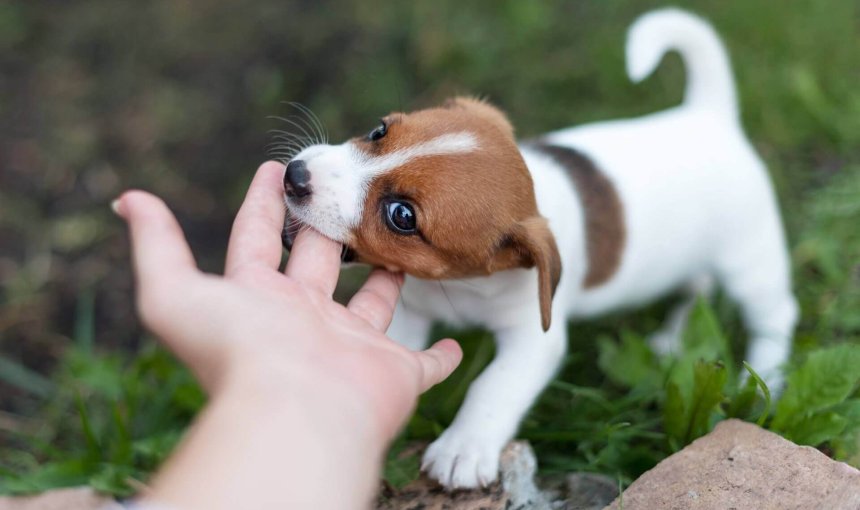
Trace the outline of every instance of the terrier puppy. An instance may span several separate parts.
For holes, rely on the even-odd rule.
[[[459,97],[424,111],[388,114],[372,132],[338,145],[317,144],[302,149],[288,163],[285,175],[288,216],[349,247],[348,258],[408,274],[388,335],[412,349],[424,349],[432,322],[483,326],[495,333],[497,356],[472,385],[453,423],[426,451],[422,468],[448,488],[472,488],[496,480],[500,451],[516,432],[521,419],[556,371],[566,350],[566,318],[585,318],[646,303],[682,287],[695,294],[714,279],[741,308],[751,338],[746,359],[770,382],[779,384],[779,366],[787,360],[798,309],[791,291],[789,260],[778,208],[765,166],[743,133],[728,56],[715,31],[704,20],[674,8],[642,15],[629,30],[626,50],[628,75],[635,83],[650,75],[668,50],[679,51],[689,71],[683,105],[639,118],[596,123],[557,131],[517,146],[512,126],[501,111],[481,100]],[[690,302],[671,313],[667,329],[654,337],[657,350],[674,350]]]

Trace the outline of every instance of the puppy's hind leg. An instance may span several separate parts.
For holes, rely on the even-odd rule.
[[[714,279],[708,274],[702,274],[692,280],[689,284],[685,286],[684,295],[681,302],[674,306],[670,311],[661,328],[648,336],[648,342],[653,351],[659,355],[668,355],[680,352],[684,332],[686,328],[689,316],[699,296],[709,297],[712,293],[714,285]]]
[[[752,367],[765,381],[773,391],[781,391],[783,379],[781,369],[790,357],[792,339],[798,316],[798,307],[791,290],[789,261],[779,229],[773,229],[774,234],[763,237],[756,242],[738,243],[737,249],[726,256],[718,268],[718,279],[730,297],[740,305],[745,325],[749,333],[749,341],[746,358]]]

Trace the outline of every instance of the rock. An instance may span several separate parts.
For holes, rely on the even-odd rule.
[[[634,482],[607,508],[611,510],[695,509],[780,510],[803,509],[860,510],[860,471],[843,463],[832,460],[814,448],[799,446],[754,425],[737,420],[727,420],[718,424],[714,431],[661,462]]]
[[[500,481],[485,489],[447,491],[437,484],[423,476],[397,491],[384,490],[378,501],[377,510],[550,510],[549,502],[535,484],[536,460],[531,447],[525,442],[511,442],[502,453],[500,464]]]
[[[17,497],[0,497],[0,510],[122,510],[121,506],[109,497],[100,495],[89,487],[77,487],[52,490],[37,495]]]
[[[576,472],[564,475],[556,475],[538,479],[538,483],[546,496],[551,502],[550,507],[554,510],[601,510],[615,499],[619,493],[617,480],[598,473]]]

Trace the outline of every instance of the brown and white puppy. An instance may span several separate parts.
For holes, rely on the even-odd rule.
[[[715,279],[742,308],[751,337],[748,359],[772,384],[779,381],[778,366],[787,359],[797,311],[790,287],[788,259],[778,210],[765,168],[744,135],[739,121],[729,61],[717,36],[705,21],[675,8],[643,15],[630,30],[627,49],[629,74],[636,82],[649,75],[667,50],[678,49],[690,69],[685,102],[680,107],[635,119],[598,123],[549,133],[536,142],[517,145],[510,123],[500,111],[479,99],[455,98],[436,108],[387,115],[371,133],[335,146],[320,143],[302,149],[288,162],[285,179],[289,217],[347,245],[357,261],[408,273],[389,336],[415,350],[425,347],[432,321],[484,326],[496,333],[497,357],[473,383],[453,424],[426,450],[424,470],[447,487],[476,487],[496,479],[500,450],[516,431],[522,417],[557,369],[566,347],[565,318],[588,317],[649,301],[681,287],[700,290],[703,282]],[[666,329],[653,337],[655,349],[666,351],[675,349],[689,302],[672,313]]]

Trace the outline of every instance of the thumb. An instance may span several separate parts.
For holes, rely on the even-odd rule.
[[[451,339],[445,339],[436,343],[428,349],[424,351],[416,353],[422,369],[420,384],[420,389],[422,393],[426,391],[433,386],[443,381],[454,371],[461,361],[463,356],[462,349],[456,341]]]
[[[193,256],[178,222],[162,200],[152,194],[141,191],[127,191],[111,205],[116,213],[127,221],[130,230],[131,246],[138,292],[138,306],[143,320],[151,329],[158,329],[158,323],[163,322],[177,296],[182,294],[175,291],[188,277],[197,273],[195,262]]]

